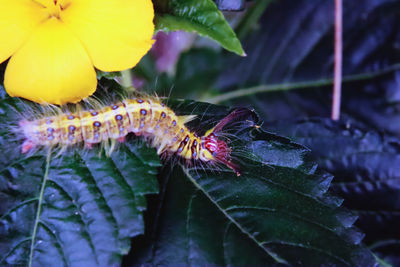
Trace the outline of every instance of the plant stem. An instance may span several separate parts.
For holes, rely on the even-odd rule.
[[[41,212],[42,210],[42,205],[44,194],[45,189],[48,177],[50,166],[51,157],[52,153],[50,148],[48,154],[46,158],[46,163],[45,170],[43,178],[39,195],[38,200],[38,205],[35,219],[34,224],[32,235],[30,250],[29,258],[28,267],[31,267],[33,262],[34,247],[35,245],[38,227],[39,225]]]
[[[204,101],[215,104],[241,97],[246,96],[254,95],[254,94],[271,92],[291,90],[298,89],[308,88],[312,88],[331,85],[333,84],[333,79],[323,79],[317,80],[292,83],[275,84],[254,86],[254,87],[243,88],[223,94],[211,98],[203,99]],[[372,79],[377,77],[400,69],[400,64],[395,64],[387,68],[373,72],[368,73],[364,73],[346,76],[341,79],[343,83]]]
[[[332,120],[338,120],[340,116],[341,95],[342,75],[342,49],[343,51],[342,42],[342,31],[343,33],[342,26],[343,22],[342,9],[342,0],[335,0],[335,25],[334,62],[334,82],[333,91],[332,108],[332,112],[331,116]]]
[[[121,71],[121,83],[124,88],[129,91],[135,91],[132,80],[133,80],[132,73],[131,74],[131,69],[126,69],[128,70]]]

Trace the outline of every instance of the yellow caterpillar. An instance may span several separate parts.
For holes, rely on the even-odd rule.
[[[147,97],[138,97],[124,100],[96,110],[85,110],[72,113],[63,113],[53,116],[45,117],[35,120],[24,120],[19,123],[19,132],[23,132],[24,140],[21,152],[26,153],[38,147],[69,146],[84,142],[86,147],[90,147],[94,144],[113,139],[123,142],[126,135],[130,133],[146,137],[151,140],[151,145],[156,148],[159,155],[165,153],[175,154],[184,159],[223,164],[234,170],[236,174],[240,175],[238,167],[232,162],[230,157],[231,149],[218,135],[224,126],[238,116],[239,113],[243,113],[245,109],[240,109],[233,112],[215,126],[200,137],[186,127],[185,123],[192,118],[185,116],[178,116],[168,107],[158,100]]]

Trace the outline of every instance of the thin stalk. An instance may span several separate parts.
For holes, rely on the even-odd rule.
[[[128,70],[121,71],[121,83],[124,88],[129,91],[135,91],[135,87],[133,85],[133,75],[132,77],[131,69],[126,69]]]
[[[343,30],[342,23],[343,25],[342,6],[342,0],[335,0],[335,33],[334,56],[334,77],[333,92],[332,107],[332,111],[331,116],[332,120],[338,120],[340,116],[341,97],[342,77],[342,54],[343,50],[342,43],[342,34]]]
[[[254,86],[254,87],[243,88],[233,91],[222,94],[211,98],[203,99],[205,101],[216,104],[219,103],[237,98],[245,96],[250,96],[255,94],[262,93],[281,91],[300,89],[307,88],[313,88],[323,86],[328,86],[333,84],[333,79],[321,79],[319,80],[308,81],[293,83],[275,84]],[[364,73],[352,75],[344,76],[342,79],[342,83],[345,83],[372,79],[382,75],[387,74],[400,69],[400,64],[394,64],[388,68],[368,73]]]
[[[32,267],[34,250],[36,240],[37,232],[40,220],[40,216],[42,211],[42,205],[44,194],[45,189],[48,178],[48,177],[50,166],[51,157],[52,153],[50,148],[46,159],[46,163],[45,170],[42,182],[38,200],[38,205],[34,224],[31,242],[29,258],[28,267]]]

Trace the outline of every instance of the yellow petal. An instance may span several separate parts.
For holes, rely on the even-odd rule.
[[[57,19],[53,18],[48,20],[39,26],[32,36],[16,54],[11,57],[5,72],[5,87],[8,93],[12,96],[22,97],[36,102],[43,103],[63,104],[67,102],[76,102],[90,95],[95,91],[97,83],[96,74],[90,59],[82,45],[76,37],[61,23]]]
[[[0,35],[2,39],[0,42],[0,63],[7,59],[28,39],[30,35],[37,26],[46,16],[42,7],[37,3],[31,0],[0,0]]]
[[[36,2],[42,6],[45,7],[47,7],[51,5],[54,5],[54,0],[31,0],[35,2]]]
[[[83,43],[95,66],[102,71],[118,71],[130,68],[136,65],[152,46],[153,42],[152,38],[154,30],[153,18],[154,14],[152,0],[73,0],[70,4],[62,13],[62,20],[78,37]]]

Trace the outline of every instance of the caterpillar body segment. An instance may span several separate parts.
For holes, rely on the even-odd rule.
[[[174,154],[186,160],[199,160],[205,162],[224,164],[240,175],[238,167],[232,163],[230,157],[231,149],[226,142],[218,137],[218,133],[227,122],[232,119],[228,115],[227,120],[223,120],[224,125],[217,124],[214,128],[209,130],[204,136],[200,137],[188,129],[185,125],[194,116],[178,116],[168,107],[156,99],[146,97],[128,99],[94,110],[83,110],[51,116],[29,121],[25,120],[20,122],[19,129],[24,136],[21,152],[26,153],[36,148],[57,146],[66,147],[81,143],[84,143],[86,147],[109,140],[116,140],[123,141],[127,134],[132,133],[150,140],[152,146],[157,148],[157,154]]]

